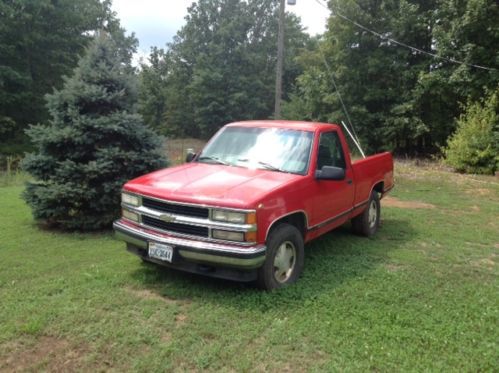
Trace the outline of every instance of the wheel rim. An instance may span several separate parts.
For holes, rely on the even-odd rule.
[[[286,282],[291,276],[293,272],[295,266],[296,260],[296,249],[294,244],[290,241],[286,241],[279,246],[276,252],[273,265],[275,279],[280,283]]]
[[[376,224],[377,218],[377,208],[376,201],[372,200],[369,207],[368,218],[369,227],[371,228],[374,228]]]

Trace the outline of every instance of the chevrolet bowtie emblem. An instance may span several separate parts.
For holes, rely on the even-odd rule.
[[[174,222],[176,219],[176,217],[170,214],[162,214],[160,217],[161,220],[165,222]]]

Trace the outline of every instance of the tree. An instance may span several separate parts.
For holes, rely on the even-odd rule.
[[[468,98],[475,102],[483,97],[485,89],[494,90],[499,82],[499,2],[492,0],[472,0],[468,1],[456,0],[440,0],[438,14],[439,18],[435,23],[434,39],[439,55],[466,63],[467,64],[453,64],[443,60],[434,70],[442,73],[450,87],[462,98]],[[471,64],[490,68],[483,69],[471,66]]]
[[[277,0],[258,0],[247,2],[236,0],[201,0],[189,7],[185,25],[177,34],[167,53],[169,69],[167,81],[168,86],[166,119],[170,131],[189,135],[209,137],[221,126],[230,121],[268,117],[273,113],[277,31]],[[305,45],[307,37],[302,30],[299,19],[291,15],[287,15],[287,34],[286,45],[288,52],[286,56],[284,77],[285,89],[291,87],[297,75],[301,72],[293,61],[291,54]]]
[[[129,65],[121,50],[107,33],[100,33],[80,61],[71,78],[66,78],[62,89],[47,96],[47,107],[52,118],[47,125],[31,126],[27,133],[36,147],[36,153],[30,154],[23,160],[23,168],[38,180],[28,184],[23,196],[32,209],[34,217],[50,225],[70,229],[93,230],[107,227],[118,215],[120,208],[120,190],[125,181],[165,165],[160,139],[142,123],[141,117],[135,113],[136,91],[134,76],[129,73]]]
[[[470,102],[466,109],[465,113],[459,118],[456,131],[449,139],[447,147],[444,150],[445,157],[445,162],[460,172],[486,174],[494,174],[499,168],[499,87],[482,102]]]
[[[139,112],[144,119],[144,122],[157,131],[165,134],[167,133],[166,118],[165,118],[167,107],[167,81],[169,70],[166,55],[164,50],[153,47],[148,59],[149,63],[141,63],[140,79],[139,102]]]
[[[136,42],[134,35],[127,37],[111,9],[111,0],[85,0],[36,0],[6,0],[0,2],[0,122],[9,121],[15,123],[14,130],[0,140],[0,152],[6,149],[5,145],[11,142],[23,142],[22,133],[28,124],[42,122],[48,120],[48,113],[44,105],[44,95],[51,92],[53,88],[61,88],[63,81],[63,75],[69,74],[76,65],[79,58],[97,30],[104,29],[113,35],[116,41],[121,47],[121,52],[126,54],[125,58],[131,58]]]
[[[432,34],[434,47],[437,54],[446,59],[434,59],[430,69],[420,73],[419,80],[414,92],[422,112],[421,118],[431,129],[431,141],[438,146],[444,145],[448,136],[456,129],[456,120],[462,113],[468,102],[475,102],[483,97],[487,89],[494,90],[499,82],[499,31],[499,3],[494,0],[473,0],[469,1],[453,0],[440,0],[434,16],[435,20]],[[465,64],[451,63],[449,59],[465,62]],[[492,69],[484,69],[472,66],[470,64],[484,66]]]
[[[292,118],[338,122],[342,120],[348,122],[332,82],[334,78],[362,142],[369,151],[389,150],[412,155],[438,151],[455,128],[455,118],[460,116],[462,104],[469,100],[476,101],[484,92],[484,88],[493,89],[499,81],[499,52],[496,47],[499,43],[498,4],[493,0],[476,0],[465,2],[458,0],[390,0],[381,2],[376,0],[339,0],[328,2],[332,12],[325,35],[318,45],[316,52],[302,56],[304,72],[297,80],[296,90],[284,110],[285,115]],[[396,44],[390,38],[442,57],[436,58]],[[465,65],[453,63],[450,59],[492,67],[491,71]],[[376,35],[365,28],[381,34]],[[324,58],[330,68],[325,67]]]
[[[429,68],[430,62],[425,56],[421,56],[390,42],[387,38],[399,39],[422,49],[431,48],[431,30],[432,22],[431,9],[436,1],[388,1],[362,0],[355,2],[345,1],[331,2],[330,6],[333,11],[328,23],[328,29],[319,44],[312,60],[308,56],[304,74],[298,78],[297,90],[285,111],[289,113],[289,106],[297,104],[302,111],[301,115],[295,109],[293,114],[312,120],[320,120],[332,122],[348,121],[332,81],[336,82],[350,116],[367,151],[377,151],[386,149],[405,150],[414,150],[419,140],[429,130],[419,118],[418,108],[412,96],[412,89],[416,83],[419,72]],[[361,28],[341,16],[346,17],[384,35],[383,39]]]

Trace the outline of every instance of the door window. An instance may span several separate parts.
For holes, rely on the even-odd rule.
[[[344,154],[338,134],[334,131],[321,134],[319,145],[317,164],[317,169],[320,170],[324,166],[332,166],[341,168],[346,169]]]

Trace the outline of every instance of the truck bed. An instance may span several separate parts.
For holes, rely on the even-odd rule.
[[[380,192],[382,196],[391,189],[393,188],[393,162],[392,155],[388,152],[387,152],[377,154],[358,160],[352,162],[352,168],[354,173],[355,185],[355,193],[354,206],[360,205],[369,199],[373,187],[382,183]]]

